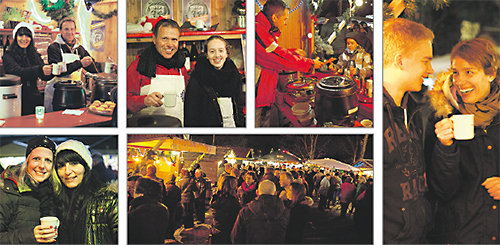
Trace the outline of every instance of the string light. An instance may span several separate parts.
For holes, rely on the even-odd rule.
[[[294,9],[289,12],[290,13],[292,13],[296,10],[302,5],[303,1],[304,0],[301,0],[301,1]],[[258,5],[261,10],[263,10],[263,6],[260,4],[258,0],[256,0],[256,4]]]

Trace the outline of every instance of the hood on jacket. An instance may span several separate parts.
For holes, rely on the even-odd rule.
[[[60,44],[60,45],[67,44],[64,39],[63,39],[61,34],[58,34],[55,39],[54,42]],[[76,49],[80,46],[79,40],[75,38],[75,42],[76,41],[74,45],[71,49],[71,51],[75,50]],[[69,44],[68,45],[69,47]]]
[[[283,216],[286,210],[286,209],[283,203],[277,196],[263,194],[265,195],[259,195],[257,199],[249,203],[248,206],[249,210],[253,213],[259,218],[264,221],[269,221],[273,222]]]
[[[453,109],[454,108],[458,109],[459,107],[457,100],[457,98],[452,94],[456,94],[451,90],[454,90],[452,81],[451,81],[453,72],[449,70],[440,73],[434,85],[432,90],[427,91],[430,101],[431,107],[436,111],[435,114],[436,117],[444,117],[452,113]]]
[[[0,188],[3,188],[5,183],[4,181],[8,179],[12,181],[18,188],[19,192],[22,192],[31,191],[30,187],[26,185],[21,185],[19,181],[20,170],[21,166],[17,165],[11,165],[6,168],[2,174],[1,178],[0,179]]]

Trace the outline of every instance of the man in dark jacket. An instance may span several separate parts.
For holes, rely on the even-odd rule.
[[[434,72],[431,66],[433,34],[431,30],[420,24],[404,19],[397,18],[384,21],[384,65],[383,69],[384,79],[384,111],[383,115],[384,155],[384,197],[384,243],[393,243],[421,244],[426,242],[426,234],[429,227],[431,210],[429,203],[424,195],[427,191],[425,175],[425,164],[423,148],[423,123],[418,103],[412,98],[409,92],[416,92],[420,91],[423,79]]]
[[[242,243],[253,244],[261,243],[268,244],[275,244],[284,243],[285,236],[290,214],[288,209],[286,209],[282,201],[276,196],[277,192],[274,183],[268,180],[264,180],[260,184],[257,192],[258,198],[240,210],[232,231],[231,234],[231,241],[235,244],[244,244]]]
[[[131,202],[128,214],[128,244],[163,244],[169,233],[169,212],[167,207],[160,202],[161,191],[161,187],[158,182],[148,178],[139,178],[136,184],[135,191],[135,197]]]
[[[207,185],[207,181],[203,175],[203,173],[201,169],[197,169],[195,172],[195,181],[197,188],[194,192],[194,199],[195,209],[196,219],[198,223],[204,223],[205,221],[205,206],[206,194],[208,186]]]
[[[170,214],[169,225],[170,229],[169,238],[173,238],[173,234],[176,228],[178,228],[176,224],[177,216],[177,210],[181,200],[181,192],[180,188],[176,185],[175,186],[175,181],[176,177],[175,174],[171,174],[168,179],[170,180],[166,183],[166,194],[164,199],[163,202],[165,204],[169,210]]]

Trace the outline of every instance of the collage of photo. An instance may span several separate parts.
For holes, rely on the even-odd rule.
[[[0,0],[0,105],[0,244],[461,244],[500,244],[500,15],[500,0],[55,0]]]

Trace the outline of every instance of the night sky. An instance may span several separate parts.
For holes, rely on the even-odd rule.
[[[250,148],[254,149],[255,156],[264,155],[268,154],[272,149],[276,150],[280,149],[289,151],[297,156],[302,157],[300,153],[294,146],[302,138],[304,138],[304,135],[215,135],[215,144],[213,144],[213,135],[191,135],[191,140],[202,143],[219,146],[232,146]],[[353,152],[354,142],[362,139],[364,135],[320,135],[318,138],[318,144],[321,149],[315,158],[332,158],[346,162],[350,162]],[[373,135],[369,136],[364,157],[366,159],[373,159]]]

